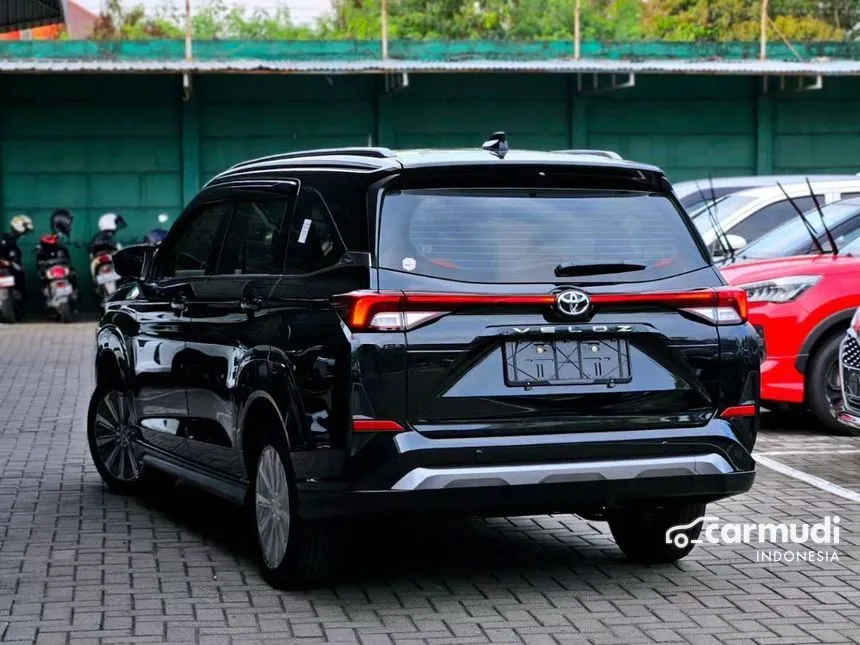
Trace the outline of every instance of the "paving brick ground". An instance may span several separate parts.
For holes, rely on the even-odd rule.
[[[180,488],[168,499],[120,498],[105,491],[86,451],[83,422],[91,385],[92,324],[0,326],[0,642],[45,645],[164,643],[210,645],[337,642],[369,645],[403,643],[733,643],[784,644],[860,642],[860,504],[761,467],[754,491],[708,509],[724,521],[816,521],[831,513],[841,516],[842,536],[837,562],[788,563],[759,562],[757,545],[701,545],[677,566],[645,567],[624,563],[604,524],[587,522],[569,515],[478,521],[398,525],[376,523],[350,528],[348,564],[336,587],[305,593],[277,593],[263,583],[251,561],[239,511],[204,494]],[[759,449],[774,459],[860,491],[860,452],[860,440],[829,437],[801,428],[763,434]]]

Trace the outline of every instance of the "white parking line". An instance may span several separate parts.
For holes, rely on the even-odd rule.
[[[767,456],[800,455],[828,455],[851,454],[855,454],[860,453],[860,448],[855,449],[816,450],[798,450],[772,451],[756,452],[754,456],[762,455]]]
[[[801,471],[773,460],[766,456],[756,454],[754,457],[756,462],[772,470],[806,483],[830,493],[860,504],[860,493],[855,492],[847,489],[821,478]]]

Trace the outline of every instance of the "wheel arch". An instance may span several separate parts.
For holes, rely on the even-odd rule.
[[[252,461],[255,457],[254,452],[262,437],[267,431],[272,430],[282,433],[287,443],[288,450],[292,450],[293,444],[288,427],[292,422],[290,418],[283,415],[273,397],[267,392],[259,390],[250,395],[244,404],[239,423],[239,444],[246,472],[250,477],[254,470]]]
[[[832,314],[820,322],[809,334],[801,346],[800,351],[795,362],[795,366],[800,373],[805,375],[810,363],[810,359],[821,346],[835,333],[843,333],[848,326],[857,308],[853,307],[848,309]]]
[[[130,365],[125,345],[116,329],[107,327],[99,330],[97,334],[97,348],[94,369],[95,382],[97,386],[112,382],[126,385],[130,384],[129,373]]]

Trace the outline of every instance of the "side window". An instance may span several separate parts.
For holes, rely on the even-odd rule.
[[[215,274],[215,262],[221,247],[225,227],[233,205],[225,201],[207,206],[197,213],[189,226],[185,227],[175,242],[166,246],[164,255],[159,253],[158,277],[190,277]]]
[[[840,200],[849,199],[853,198],[860,197],[860,193],[856,192],[844,192],[842,193],[841,193],[838,199]]]
[[[217,271],[218,275],[265,274],[281,274],[284,262],[285,242],[282,232],[282,221],[289,202],[285,199],[274,200],[238,202],[230,221],[218,263]]]
[[[769,205],[761,209],[744,220],[727,232],[743,237],[748,243],[757,239],[778,226],[798,216],[794,207],[789,200],[782,200]],[[811,196],[794,198],[794,202],[803,213],[816,207]],[[823,196],[818,196],[819,203],[823,204]]]
[[[315,190],[303,187],[299,194],[290,227],[285,268],[285,273],[295,275],[315,272],[333,265],[341,258],[346,249],[339,232],[323,199]]]

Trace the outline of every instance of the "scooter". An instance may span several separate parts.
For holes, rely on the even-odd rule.
[[[121,280],[114,268],[113,254],[122,247],[114,238],[116,231],[126,226],[124,219],[112,213],[107,213],[100,218],[98,224],[100,231],[92,240],[89,249],[91,277],[94,285],[95,296],[100,305],[102,311],[104,311],[105,303],[116,290]]]
[[[34,229],[32,221],[27,215],[17,215],[10,220],[10,233],[0,233],[0,322],[13,323],[22,318],[24,314],[26,297],[26,291],[21,251],[17,240]]]
[[[63,323],[73,321],[77,313],[78,293],[76,276],[67,247],[60,241],[60,235],[66,238],[70,236],[73,217],[72,213],[65,209],[58,209],[51,215],[51,234],[42,235],[35,250],[43,302],[43,309],[46,315],[56,317]]]

